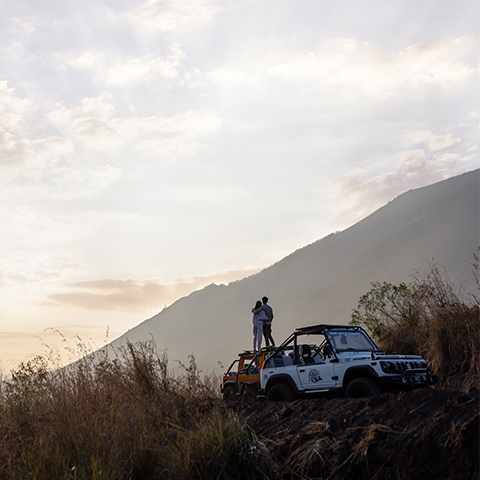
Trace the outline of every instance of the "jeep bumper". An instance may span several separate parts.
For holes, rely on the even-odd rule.
[[[409,390],[420,387],[424,387],[436,383],[436,378],[427,371],[423,370],[407,370],[402,375],[382,376],[377,379],[381,387],[385,390]]]

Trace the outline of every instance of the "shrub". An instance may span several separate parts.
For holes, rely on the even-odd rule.
[[[396,285],[385,282],[373,282],[371,290],[360,298],[357,308],[353,311],[351,324],[363,325],[375,339],[381,343],[382,347],[389,351],[397,351],[407,354],[416,354],[419,348],[419,334],[422,329],[425,300],[431,293],[430,286],[422,282],[417,285],[411,285],[403,283]]]
[[[450,375],[461,374],[479,375],[480,301],[478,293],[474,294],[466,292],[463,285],[455,279],[442,267],[436,264],[430,264],[430,272],[422,276],[417,273],[413,277],[413,282],[396,285],[377,282],[372,283],[372,289],[360,298],[357,308],[353,310],[350,324],[363,325],[381,347],[391,352],[423,355],[430,363],[435,373],[443,379]],[[475,264],[473,274],[478,286],[478,264]]]

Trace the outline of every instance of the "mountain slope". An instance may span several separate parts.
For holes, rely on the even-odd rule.
[[[408,280],[414,271],[424,272],[428,270],[428,261],[433,260],[452,270],[458,278],[470,279],[473,256],[479,245],[479,169],[423,188],[408,191],[353,226],[339,233],[332,234],[293,253],[260,273],[228,285],[212,285],[179,300],[168,308],[134,328],[112,343],[116,347],[127,339],[131,341],[146,340],[153,336],[160,348],[168,348],[170,359],[178,359],[185,362],[189,353],[194,353],[201,369],[216,369],[218,361],[224,364],[231,362],[238,352],[252,347],[251,309],[257,299],[267,295],[274,310],[273,336],[278,344],[296,327],[319,323],[349,323],[351,310],[356,306],[361,295],[368,291],[372,281],[385,281],[395,283]]]

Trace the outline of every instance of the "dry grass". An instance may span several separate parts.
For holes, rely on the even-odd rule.
[[[392,352],[407,354],[419,354],[426,358],[434,372],[443,380],[452,375],[478,376],[480,355],[479,341],[480,335],[480,308],[478,264],[473,265],[473,275],[478,287],[476,294],[466,292],[462,284],[441,266],[432,263],[430,271],[426,276],[415,275],[411,284],[392,285],[385,283],[374,283],[371,291],[362,297],[357,308],[352,315],[352,324],[363,324],[383,349]]]
[[[157,351],[153,341],[134,345],[130,344],[118,352],[118,359],[112,360],[105,356],[88,356],[65,368],[52,370],[47,357],[38,356],[20,366],[8,381],[3,381],[0,393],[0,479],[32,478],[37,480],[64,479],[198,479],[276,478],[276,470],[268,452],[255,435],[235,414],[217,408],[218,402],[210,402],[212,377],[201,379],[193,357],[178,378],[169,373],[167,355]]]
[[[426,356],[435,371],[442,378],[455,374],[464,374],[479,375],[480,306],[480,299],[478,295],[472,295],[465,292],[460,284],[449,281],[445,271],[440,270],[439,266],[434,266],[426,279],[433,287],[433,294],[426,299],[426,314],[424,340]]]

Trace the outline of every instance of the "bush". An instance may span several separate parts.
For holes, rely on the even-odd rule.
[[[350,324],[363,325],[382,348],[390,352],[409,354],[420,354],[428,360],[434,372],[443,379],[450,375],[463,374],[479,375],[480,301],[478,293],[474,294],[466,292],[462,284],[451,276],[444,268],[436,264],[430,264],[430,272],[426,275],[414,274],[412,283],[395,285],[377,282],[372,283],[372,289],[360,298],[357,308],[353,310]],[[478,264],[474,264],[473,276],[479,288]]]

